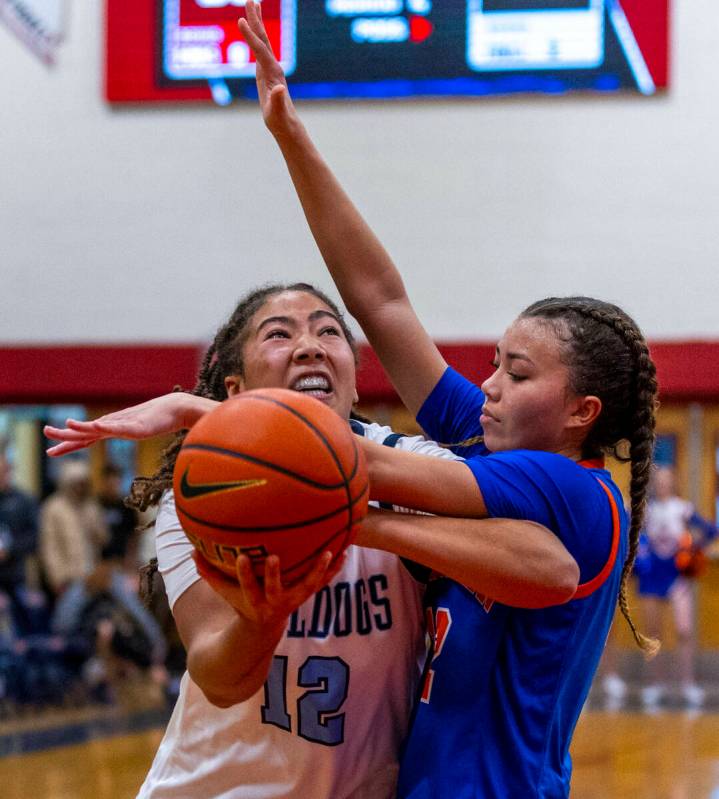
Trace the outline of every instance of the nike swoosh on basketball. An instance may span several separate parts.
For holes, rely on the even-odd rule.
[[[180,492],[183,497],[187,499],[191,499],[217,492],[232,490],[239,490],[263,485],[268,481],[265,479],[250,479],[238,481],[218,483],[201,483],[191,484],[188,479],[189,466],[183,473],[180,484]]]

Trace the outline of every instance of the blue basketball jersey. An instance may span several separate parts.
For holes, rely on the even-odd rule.
[[[627,553],[627,521],[620,493],[606,470],[594,464],[583,466],[555,453],[521,450],[488,454],[482,443],[474,445],[467,462],[482,492],[490,516],[531,520],[545,525],[561,539],[580,566],[580,588],[575,599],[565,604],[541,610],[517,609],[491,601],[442,576],[429,582],[427,597],[430,633],[434,643],[421,695],[402,760],[398,796],[409,799],[564,799],[568,796],[571,767],[569,743],[607,638],[615,608],[623,563]],[[420,411],[417,419],[430,436],[441,442],[458,442],[482,433],[478,420],[484,396],[478,388],[449,368]]]

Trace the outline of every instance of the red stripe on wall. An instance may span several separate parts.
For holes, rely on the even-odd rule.
[[[96,404],[123,404],[140,401],[172,390],[176,384],[191,388],[194,384],[202,349],[192,345],[99,345],[95,346],[32,346],[0,348],[0,401],[7,403],[49,403],[78,402]]]
[[[190,344],[140,345],[48,346],[24,346],[0,348],[0,403],[49,403],[76,402],[94,404],[127,404],[144,400],[172,390],[178,384],[188,389],[193,386],[204,347]],[[658,372],[663,400],[690,400],[719,401],[719,341],[692,341],[688,342],[654,342],[651,348]],[[478,384],[492,372],[490,364],[494,354],[494,343],[455,343],[439,346],[448,362]],[[396,396],[374,353],[365,346],[362,351],[358,383],[360,398],[366,403],[396,401]]]
[[[719,341],[686,341],[682,342],[654,342],[651,346],[651,352],[657,368],[662,400],[686,400],[719,401]],[[439,346],[446,360],[459,371],[478,384],[492,373],[491,361],[494,357],[494,343],[463,343]],[[391,385],[373,352],[368,349],[362,353],[362,364],[358,382],[360,397],[366,402],[391,400],[394,396]]]

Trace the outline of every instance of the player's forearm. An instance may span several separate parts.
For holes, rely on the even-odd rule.
[[[370,325],[383,306],[405,300],[407,296],[402,280],[390,257],[350,199],[313,143],[301,122],[297,118],[289,130],[275,136],[283,155],[310,228],[319,249],[348,310],[363,326]]]
[[[445,516],[480,518],[488,515],[481,492],[470,470],[463,461],[447,460],[391,448],[363,439],[359,439],[367,460],[370,480],[370,499]]]
[[[228,707],[248,699],[258,691],[266,679],[275,649],[284,633],[285,625],[270,629],[252,624],[242,617],[238,616],[220,630],[206,634],[189,648],[187,663],[189,673],[211,703],[221,707]]]
[[[575,593],[579,576],[578,565],[556,536],[545,528],[532,522],[503,519],[458,519],[385,512],[375,512],[363,523],[358,540],[359,544],[389,551],[429,567],[498,602],[517,607],[539,608],[567,602]]]

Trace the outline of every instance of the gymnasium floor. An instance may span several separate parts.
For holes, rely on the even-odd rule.
[[[651,715],[635,711],[612,712],[590,709],[582,715],[573,743],[574,773],[572,799],[719,799],[719,712],[661,712]],[[86,734],[90,737],[82,743],[56,746],[26,754],[0,756],[0,795],[5,799],[134,799],[162,736],[162,722],[145,713],[130,720],[106,711],[102,719],[85,710],[85,718],[69,718],[46,737],[45,743],[60,743],[64,736],[78,740]],[[5,741],[5,752],[12,737],[7,735],[8,724],[0,726],[0,741]],[[127,727],[135,725],[146,728],[136,732],[126,732]]]

